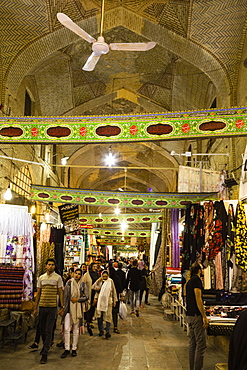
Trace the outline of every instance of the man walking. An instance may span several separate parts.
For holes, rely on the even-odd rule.
[[[134,260],[130,269],[127,276],[127,280],[129,285],[129,295],[131,310],[131,315],[134,315],[134,308],[136,305],[136,316],[139,317],[140,296],[140,284],[142,277],[141,271],[136,268],[138,264],[137,260]]]
[[[202,266],[196,262],[192,264],[190,269],[191,273],[191,277],[186,286],[186,291],[187,321],[189,325],[189,358],[190,370],[201,370],[203,367],[203,362],[204,356],[206,349],[206,336],[207,338],[206,330],[209,321],[208,320],[204,308],[202,297],[203,285],[200,277],[202,274]]]
[[[37,287],[37,293],[35,303],[34,315],[37,315],[37,308],[39,304],[39,322],[43,343],[43,347],[41,353],[42,356],[40,362],[41,364],[45,364],[47,361],[47,357],[50,347],[52,339],[52,333],[56,318],[57,310],[57,293],[59,296],[61,307],[58,314],[62,315],[64,307],[63,292],[63,284],[61,276],[54,271],[56,262],[54,258],[49,258],[46,262],[46,266],[47,272],[38,278]]]

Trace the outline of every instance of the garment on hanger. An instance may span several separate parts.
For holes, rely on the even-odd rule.
[[[237,207],[236,218],[236,227],[234,243],[236,258],[236,264],[240,267],[245,271],[247,271],[247,232],[246,217],[243,203],[239,202]]]

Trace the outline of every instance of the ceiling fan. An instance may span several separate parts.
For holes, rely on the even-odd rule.
[[[105,41],[103,35],[104,7],[104,0],[102,0],[101,16],[100,29],[100,34],[97,40],[82,29],[76,24],[66,15],[63,13],[57,13],[57,18],[62,25],[63,25],[78,35],[83,39],[87,41],[92,44],[92,54],[90,55],[82,69],[85,71],[93,71],[102,54],[107,54],[109,50],[130,51],[146,51],[151,49],[157,44],[154,42],[150,42],[144,43],[146,42],[136,43],[111,43],[108,45]]]

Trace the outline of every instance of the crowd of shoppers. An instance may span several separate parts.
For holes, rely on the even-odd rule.
[[[121,301],[130,303],[131,313],[139,317],[139,311],[144,291],[145,291],[145,304],[148,304],[148,293],[150,284],[151,274],[148,267],[141,261],[134,259],[127,261],[110,261],[103,266],[100,261],[92,262],[89,266],[84,263],[79,268],[77,263],[74,263],[68,270],[67,276],[62,278],[59,274],[55,272],[56,261],[50,257],[46,262],[46,273],[42,275],[38,278],[34,315],[37,316],[37,329],[34,343],[28,349],[37,349],[39,344],[39,338],[42,337],[43,345],[40,362],[42,364],[46,363],[50,347],[53,345],[54,331],[56,327],[57,315],[61,315],[63,328],[63,340],[56,346],[65,348],[60,358],[66,358],[70,353],[73,357],[77,356],[77,349],[79,334],[84,332],[84,326],[91,337],[93,336],[94,322],[96,318],[100,337],[104,336],[108,340],[111,336],[111,322],[113,322],[113,333],[120,334],[118,326],[119,307]],[[72,344],[71,341],[71,332],[72,334]]]

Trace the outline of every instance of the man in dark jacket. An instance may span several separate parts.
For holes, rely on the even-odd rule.
[[[142,274],[140,270],[136,269],[138,264],[137,260],[133,260],[132,266],[128,273],[127,277],[127,281],[129,286],[129,295],[130,299],[131,315],[134,315],[134,307],[136,304],[136,316],[139,317],[140,296],[140,283],[142,278]]]
[[[116,275],[119,276],[121,282],[122,290],[127,289],[127,281],[125,272],[122,269],[123,265],[120,261],[118,264],[118,269],[116,271]]]
[[[206,350],[206,328],[208,325],[208,320],[204,308],[202,297],[203,286],[200,277],[202,273],[202,266],[196,262],[192,264],[191,269],[191,276],[190,280],[186,283],[186,291],[187,321],[189,325],[189,356],[190,370],[200,370],[203,368],[203,364],[204,354]]]

